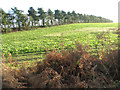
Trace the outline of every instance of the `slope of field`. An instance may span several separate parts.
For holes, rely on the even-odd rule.
[[[97,49],[101,47],[102,46],[108,45],[112,45],[113,50],[114,49],[117,49],[118,40],[117,36],[119,36],[115,33],[111,33],[114,32],[109,30],[111,28],[117,28],[117,23],[83,23],[79,24],[75,24],[56,26],[50,27],[27,31],[16,32],[5,34],[2,35],[2,49],[3,53],[6,58],[8,57],[8,53],[10,53],[13,59],[20,61],[31,60],[43,59],[44,58],[43,54],[45,54],[47,50],[50,51],[51,51],[55,48],[59,49],[60,50],[63,48],[67,49],[68,48],[75,48],[75,43],[79,41],[81,43],[86,46],[86,45],[90,45],[92,48]],[[101,34],[104,30],[104,32],[109,31],[109,38],[107,33],[105,36],[106,38],[107,39],[109,40],[109,42],[101,39],[103,43],[99,43],[97,36]],[[100,47],[96,48],[96,45]]]

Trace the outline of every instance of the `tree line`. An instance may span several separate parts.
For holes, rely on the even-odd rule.
[[[42,27],[57,25],[71,24],[74,23],[105,23],[114,22],[110,20],[102,17],[98,17],[93,15],[89,15],[77,13],[74,11],[70,12],[66,12],[63,10],[54,10],[54,12],[50,9],[49,8],[47,12],[46,12],[42,9],[44,8],[38,8],[37,11],[32,7],[30,7],[27,14],[23,14],[24,11],[22,10],[20,10],[17,7],[11,8],[11,12],[6,13],[3,9],[0,9],[0,13],[1,13],[0,17],[2,18],[2,21],[0,21],[0,27],[2,28],[2,32],[5,33],[13,31],[30,30],[30,29]]]

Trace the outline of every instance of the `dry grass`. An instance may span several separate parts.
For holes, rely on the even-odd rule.
[[[41,62],[38,61],[34,67],[32,66],[26,69],[25,70],[24,66],[20,69],[13,69],[6,67],[3,63],[3,68],[2,72],[3,78],[3,87],[8,88],[6,87],[17,88],[61,88],[115,88],[120,87],[120,86],[119,82],[116,82],[116,80],[119,80],[119,71],[120,67],[118,63],[118,50],[110,51],[110,53],[109,54],[105,52],[104,52],[100,55],[101,59],[100,59],[96,56],[92,56],[91,53],[86,52],[82,45],[76,44],[77,49],[75,50],[70,50],[72,49],[66,50],[64,50],[60,52],[54,49],[52,52],[48,52],[45,59]]]

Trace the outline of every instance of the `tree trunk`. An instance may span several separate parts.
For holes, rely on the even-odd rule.
[[[40,19],[38,22],[40,28]]]
[[[60,26],[60,19],[58,19],[58,23]]]
[[[15,28],[14,21],[13,23],[13,28]]]
[[[66,19],[64,19],[64,24],[66,24]]]
[[[6,34],[6,25],[4,25],[5,27],[4,31]]]
[[[32,28],[33,26],[33,20],[32,22]]]
[[[18,31],[21,31],[20,23],[18,21]]]
[[[45,20],[43,18],[43,27],[45,24]]]
[[[53,25],[53,21],[51,19],[51,25]]]

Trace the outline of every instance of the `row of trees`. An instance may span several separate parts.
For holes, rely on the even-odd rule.
[[[11,8],[11,11],[8,13],[7,13],[2,9],[0,9],[0,13],[2,14],[1,17],[2,17],[2,21],[0,25],[1,29],[2,27],[2,32],[9,32],[15,30],[21,31],[22,30],[28,30],[35,27],[43,27],[48,26],[59,25],[75,23],[104,23],[113,22],[110,20],[105,18],[99,17],[92,15],[81,14],[77,13],[74,11],[70,12],[66,12],[62,10],[58,10],[58,9],[53,12],[51,9],[47,9],[49,10],[46,12],[41,8],[38,8],[37,11],[32,7],[29,8],[28,13],[29,14],[23,14],[23,11],[18,9],[16,8],[18,7]]]

